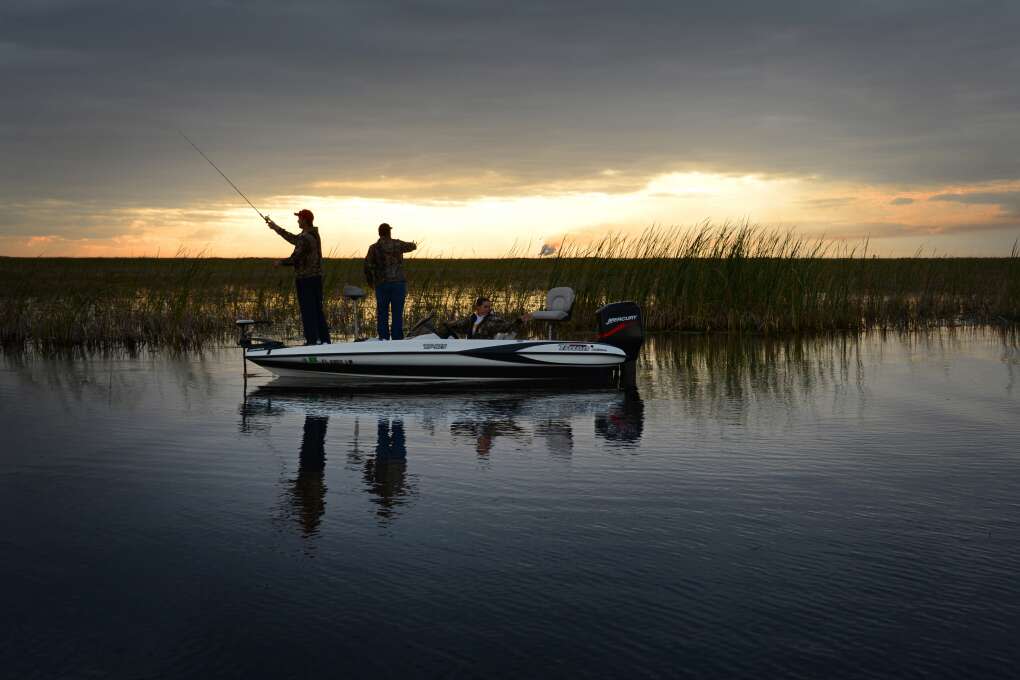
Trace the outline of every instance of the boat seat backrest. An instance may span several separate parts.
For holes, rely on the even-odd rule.
[[[557,287],[549,290],[547,296],[546,311],[560,311],[569,314],[572,308],[575,298],[575,294],[572,288],[566,287]]]
[[[575,297],[573,289],[566,287],[557,287],[549,290],[547,294],[546,309],[535,312],[530,317],[537,321],[546,321],[548,330],[548,339],[554,339],[553,323],[566,321],[571,318],[571,312]]]

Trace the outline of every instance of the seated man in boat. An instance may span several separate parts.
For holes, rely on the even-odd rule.
[[[507,334],[514,336],[531,317],[531,314],[525,314],[511,321],[506,320],[492,312],[492,305],[491,300],[483,296],[478,298],[475,303],[474,312],[458,321],[452,322],[445,322],[440,325],[439,334],[444,337],[448,336],[451,331],[461,338],[486,339],[493,339],[499,334]]]

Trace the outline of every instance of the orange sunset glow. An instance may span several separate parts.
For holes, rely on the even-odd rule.
[[[917,188],[894,192],[885,187],[831,183],[812,178],[725,175],[699,172],[676,172],[652,176],[636,191],[582,180],[576,187],[536,187],[528,193],[497,193],[498,182],[487,196],[484,181],[467,179],[447,182],[381,177],[372,180],[340,182],[316,181],[310,188],[326,193],[268,196],[261,202],[263,211],[287,226],[293,221],[289,214],[304,206],[313,209],[324,237],[324,249],[336,257],[359,256],[375,238],[374,227],[383,220],[393,224],[399,233],[422,244],[418,256],[469,257],[499,256],[511,252],[537,256],[540,244],[567,241],[580,244],[611,234],[636,235],[650,226],[693,226],[707,221],[750,221],[763,226],[795,231],[808,237],[843,241],[852,246],[867,242],[870,252],[885,255],[910,255],[918,250],[965,255],[1007,254],[1016,236],[1010,216],[999,203],[967,200],[971,196],[1007,196],[1020,190],[1018,183]],[[271,257],[279,252],[278,238],[261,225],[258,217],[246,204],[230,198],[191,208],[128,207],[87,215],[121,231],[113,237],[97,238],[46,234],[45,225],[82,209],[56,200],[24,207],[39,218],[43,234],[3,238],[4,254],[22,256],[171,256],[181,254],[226,257]],[[478,195],[430,198],[428,191],[446,187]]]
[[[0,81],[13,93],[0,115],[0,256],[280,256],[280,245],[251,209],[177,131],[183,131],[265,212],[285,223],[303,206],[315,211],[327,250],[338,256],[363,253],[380,221],[424,245],[420,255],[466,256],[537,255],[541,243],[638,233],[650,227],[742,222],[868,247],[873,254],[1006,255],[1020,235],[1020,117],[1006,58],[1016,50],[1008,22],[977,14],[973,40],[945,41],[942,27],[972,20],[953,9],[857,8],[852,22],[824,4],[788,15],[751,4],[734,16],[712,8],[593,6],[581,15],[555,3],[538,12],[504,13],[493,8],[444,12],[426,8],[310,5],[295,13],[260,5],[239,13],[213,3],[198,24],[186,4],[163,10],[157,20],[95,23],[73,3],[17,1],[2,11]],[[267,35],[288,47],[265,49]]]

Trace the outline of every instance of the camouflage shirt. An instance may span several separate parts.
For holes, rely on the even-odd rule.
[[[475,315],[473,313],[458,321],[443,324],[443,329],[446,333],[454,332],[461,338],[486,339],[493,339],[497,334],[504,333],[516,334],[522,328],[523,320],[519,318],[513,321],[508,321],[493,313],[487,314],[475,328]]]
[[[322,264],[321,241],[317,228],[313,227],[298,234],[293,234],[277,226],[270,225],[282,238],[295,245],[294,250],[290,257],[279,261],[281,265],[294,266],[296,279],[322,275]]]
[[[402,266],[403,254],[416,249],[416,244],[389,238],[381,238],[370,247],[365,259],[364,271],[367,282],[373,286],[383,283],[406,281]]]

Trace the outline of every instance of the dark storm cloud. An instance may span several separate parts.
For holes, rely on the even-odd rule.
[[[0,84],[6,96],[0,118],[0,201],[40,197],[117,202],[147,201],[162,205],[225,196],[229,190],[173,131],[183,127],[241,185],[255,195],[312,192],[310,182],[341,177],[453,177],[496,171],[521,187],[545,185],[614,168],[636,178],[667,170],[699,169],[725,172],[799,174],[900,184],[1016,178],[1020,131],[1018,4],[1009,2],[724,3],[516,2],[181,2],[170,3],[7,0],[0,9]]]

